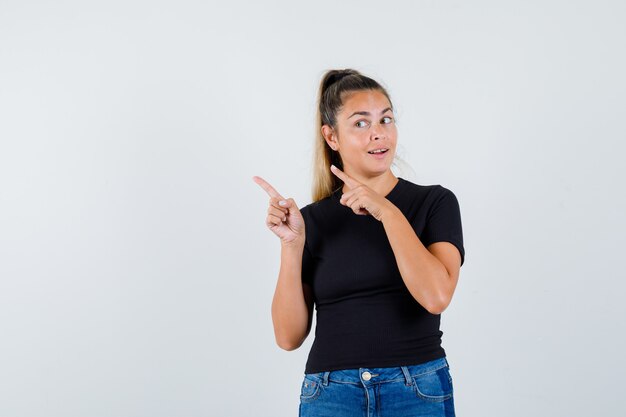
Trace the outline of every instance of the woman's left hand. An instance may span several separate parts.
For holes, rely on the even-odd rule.
[[[345,183],[350,190],[343,194],[340,199],[340,203],[351,208],[355,214],[362,215],[370,214],[379,221],[382,221],[383,213],[388,209],[391,202],[370,188],[351,177],[333,165],[331,165],[331,171]]]

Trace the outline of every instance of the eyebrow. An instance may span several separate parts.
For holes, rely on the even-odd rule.
[[[348,119],[354,116],[355,115],[363,115],[368,116],[372,115],[368,112],[366,111],[358,111],[354,113],[348,117]],[[381,115],[390,110],[392,110],[391,107],[388,107],[381,111]]]

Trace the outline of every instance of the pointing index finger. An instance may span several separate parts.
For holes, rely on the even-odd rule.
[[[253,180],[263,188],[271,198],[272,197],[278,198],[282,200],[284,199],[269,183],[260,177],[258,176],[252,176]]]
[[[337,167],[333,165],[331,165],[331,171],[338,177],[350,188],[354,188],[361,184],[359,182],[351,177],[347,174],[342,171]]]

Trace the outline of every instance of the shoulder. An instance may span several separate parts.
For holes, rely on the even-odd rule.
[[[336,202],[331,200],[332,197],[326,197],[326,198],[307,204],[300,209],[300,212],[304,221],[307,241],[309,249],[316,248],[316,242],[326,234],[329,229],[332,229],[332,224],[337,220],[337,207],[342,207]]]
[[[399,177],[399,181],[403,184],[403,189],[404,187],[403,193],[424,194],[422,195],[429,194],[434,189],[441,186],[439,185],[433,185],[419,184],[409,180]]]
[[[433,186],[431,193],[430,204],[431,202],[431,210],[458,210],[460,205],[456,196],[452,190],[439,184]]]
[[[438,184],[434,186],[433,187],[433,193],[434,197],[438,198],[438,199],[457,200],[456,196],[452,190],[442,185]]]
[[[443,207],[454,208],[459,206],[458,201],[454,193],[451,189],[440,184],[418,184],[408,180],[404,180],[403,188],[398,197],[398,202],[409,208],[409,212],[415,210],[428,217]]]
[[[406,179],[401,179],[405,185],[405,189],[414,193],[431,194],[435,196],[439,196],[449,194],[454,194],[450,189],[440,184],[419,184]]]
[[[331,203],[331,195],[321,200],[316,201],[308,204],[299,209],[304,219],[306,220],[312,217],[318,217],[320,213],[326,211],[330,207]]]
[[[443,198],[455,198],[454,194],[450,189],[445,187],[440,184],[420,184],[404,179],[400,179],[403,183],[403,189],[401,195],[414,199],[416,198],[423,201],[425,200],[433,202]]]
[[[305,214],[309,215],[312,211],[313,212],[319,208],[321,200],[316,202],[312,202],[300,208],[300,210],[304,217]]]
[[[432,188],[432,194],[429,199],[428,210],[428,217],[429,219],[433,218],[446,219],[446,221],[451,221],[459,217],[460,213],[460,206],[457,198],[453,191],[448,188],[438,184]]]

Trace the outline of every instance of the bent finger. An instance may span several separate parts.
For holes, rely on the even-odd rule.
[[[277,209],[272,206],[269,207],[268,212],[269,215],[273,215],[279,218],[284,221],[286,218],[287,213],[282,212],[281,210]]]
[[[268,227],[276,226],[280,225],[283,221],[282,218],[280,218],[274,215],[270,214],[267,217],[266,223]]]
[[[279,201],[283,201],[278,198],[271,197],[269,202],[269,206],[277,209],[281,211],[286,214],[290,211],[289,210],[287,207],[281,206],[279,205]]]

